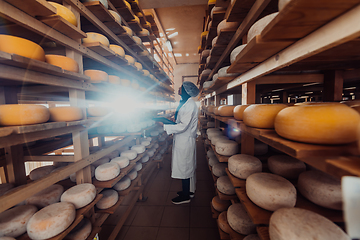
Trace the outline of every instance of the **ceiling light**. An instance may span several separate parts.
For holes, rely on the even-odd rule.
[[[285,89],[274,89],[276,90],[272,90],[272,92],[283,91]]]
[[[182,54],[180,53],[174,53],[174,56],[177,57],[182,57]]]
[[[189,56],[189,53],[186,53],[186,56]]]
[[[167,47],[169,52],[172,52],[173,50],[172,46],[170,41],[169,40],[165,42],[166,47]]]
[[[175,32],[173,33],[169,35],[168,34],[168,38],[170,38],[174,37],[178,35],[178,32]]]
[[[176,29],[174,28],[170,28],[166,29],[166,31],[172,31]]]

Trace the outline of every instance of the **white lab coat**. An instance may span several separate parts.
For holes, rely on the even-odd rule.
[[[172,160],[172,178],[183,179],[190,178],[190,191],[195,193],[195,188],[196,152],[196,139],[197,135],[198,115],[198,108],[195,102],[192,98],[189,98],[179,110],[176,122],[174,125],[164,124],[164,129],[168,135],[173,134]]]

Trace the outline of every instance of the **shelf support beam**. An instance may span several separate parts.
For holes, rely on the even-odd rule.
[[[343,88],[343,83],[344,81],[343,76],[343,72],[341,71],[326,71],[324,74],[324,78],[323,101],[331,101],[329,102],[336,101],[340,101],[342,100]]]

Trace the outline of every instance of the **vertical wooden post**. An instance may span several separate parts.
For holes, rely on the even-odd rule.
[[[280,102],[283,103],[288,103],[288,93],[285,91],[284,91],[278,95],[280,95]]]
[[[324,81],[323,88],[324,86],[323,93],[323,101],[340,101],[342,100],[343,86],[343,72],[341,71],[326,71],[324,74]]]
[[[249,82],[242,85],[242,105],[250,104],[254,104],[255,103],[256,93],[256,88],[255,81],[251,81],[253,82]],[[254,154],[254,137],[244,132],[241,132],[241,154],[255,155]]]
[[[23,157],[23,148],[22,144],[13,146],[7,147],[5,147],[6,165],[7,182],[12,183],[18,186],[18,185],[22,185],[27,183],[25,167]]]
[[[220,106],[220,102],[221,98],[220,95],[216,95],[214,96],[215,100],[214,98],[215,107],[219,107]],[[215,128],[219,128],[220,126],[220,121],[216,119],[215,120]]]
[[[5,167],[0,167],[0,177],[1,183],[7,183],[6,175],[5,171]]]

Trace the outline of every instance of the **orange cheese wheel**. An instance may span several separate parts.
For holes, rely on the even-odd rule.
[[[0,51],[6,52],[12,54],[16,54],[25,57],[45,62],[45,53],[43,49],[37,44],[33,42],[23,38],[8,35],[0,34]]]
[[[115,21],[118,21],[116,22],[121,23],[121,19],[120,15],[116,12],[112,10],[108,10],[113,17],[114,17]]]
[[[115,52],[117,54],[123,57],[125,57],[125,52],[123,48],[121,46],[113,44],[110,44],[109,48]]]
[[[77,107],[71,107],[65,106],[63,107],[57,107],[49,108],[50,114],[50,120],[52,121],[59,122],[75,121],[83,119],[83,113],[81,108]]]
[[[87,32],[87,38],[83,38],[82,41],[82,42],[86,44],[91,43],[102,43],[100,44],[107,46],[108,48],[110,44],[108,38],[103,35],[98,33],[92,32]]]
[[[221,106],[218,108],[218,112],[220,116],[229,117],[233,116],[233,111],[235,107],[236,106]]]
[[[79,66],[77,62],[74,59],[67,57],[59,55],[54,55],[48,54],[50,55],[45,55],[46,62],[53,65],[60,67],[65,70],[73,72],[79,72]]]
[[[106,72],[99,70],[94,70],[88,69],[90,70],[85,70],[84,73],[85,75],[90,77],[91,78],[90,82],[95,83],[108,82],[109,78],[108,79],[108,74]]]
[[[357,140],[357,130],[360,120],[360,116],[358,112],[344,104],[338,103],[330,103],[326,104],[318,104],[308,105],[292,106],[282,110],[279,113],[275,120],[275,129],[278,134],[283,137],[292,140],[302,142],[320,144],[344,144],[353,142]]]
[[[57,11],[56,15],[58,15],[65,19],[67,21],[71,23],[72,25],[77,26],[77,20],[75,15],[71,10],[60,4],[48,1],[48,3],[55,7]]]
[[[59,185],[60,184],[55,184],[41,191],[26,199],[26,204],[29,204],[34,205],[40,208],[42,208],[52,204],[60,201],[60,198],[64,190],[63,186]]]
[[[116,85],[120,85],[121,83],[121,79],[117,76],[113,75],[109,75],[109,83],[115,84]]]
[[[246,125],[251,127],[260,128],[274,128],[274,124],[275,118],[278,113],[278,112],[287,107],[287,105],[283,104],[254,104],[249,106],[244,110],[243,115],[243,120]]]
[[[219,105],[218,107],[214,107],[213,112],[215,115],[219,115]]]
[[[95,199],[96,195],[96,189],[94,185],[90,183],[83,183],[74,186],[65,191],[61,196],[61,202],[65,202],[72,203],[75,207],[77,209],[81,208],[87,205],[93,201]]]
[[[128,62],[128,64],[133,65],[135,64],[135,60],[132,56],[128,55],[125,55],[125,58]]]
[[[96,117],[101,117],[105,116],[110,113],[110,109],[102,106],[91,106],[93,107],[88,107],[87,110],[89,116]]]
[[[63,239],[68,240],[86,240],[91,233],[92,227],[91,221],[87,218],[84,218],[68,235]]]
[[[237,105],[233,110],[233,115],[236,120],[243,120],[243,113],[245,109],[249,106],[251,105]]]
[[[43,123],[48,121],[50,116],[49,109],[44,106],[40,105],[32,104],[5,104],[0,106],[0,125],[6,126],[25,125]]]
[[[223,211],[225,212],[220,213],[218,217],[218,222],[220,229],[226,233],[228,233],[228,234],[232,231],[230,225],[228,224],[227,217],[227,211]]]

